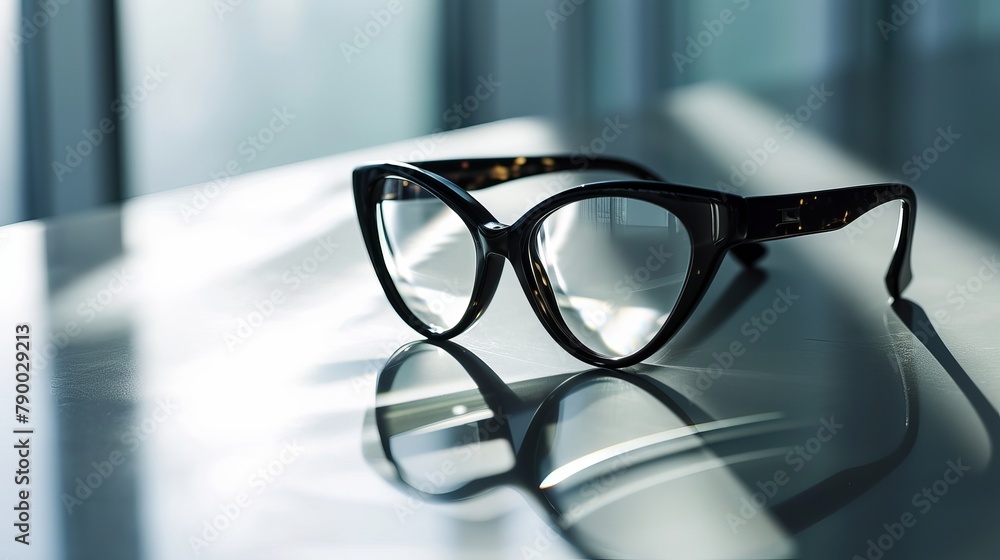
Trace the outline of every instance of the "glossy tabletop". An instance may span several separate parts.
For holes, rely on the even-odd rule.
[[[507,121],[147,196],[86,215],[0,227],[5,376],[0,391],[7,437],[0,453],[3,551],[10,558],[176,559],[181,558],[536,558],[633,557],[982,558],[1000,550],[994,512],[1000,477],[991,453],[998,427],[997,351],[1000,283],[995,239],[921,197],[913,255],[914,280],[903,301],[890,306],[883,281],[897,227],[898,205],[889,205],[840,231],[769,243],[767,256],[750,270],[728,260],[693,317],[657,358],[623,371],[596,370],[564,354],[539,325],[509,269],[492,304],[475,328],[443,347],[421,343],[388,305],[364,252],[350,191],[351,168],[367,160],[603,153],[635,159],[676,182],[722,188],[772,129],[780,110],[719,85],[675,93],[651,111],[573,127],[534,119]],[[804,127],[781,144],[735,191],[741,194],[785,193],[897,179]],[[506,223],[564,185],[551,176],[479,191],[476,196]],[[17,325],[30,330],[30,390],[19,392],[14,373]],[[17,491],[30,490],[30,547],[14,542]],[[18,441],[30,438],[30,484],[12,484]],[[15,418],[18,393],[29,396],[27,423]]]

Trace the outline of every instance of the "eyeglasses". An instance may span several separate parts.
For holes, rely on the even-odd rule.
[[[512,225],[502,224],[469,193],[513,180],[547,173],[580,170],[579,158],[557,156],[435,161],[416,164],[385,162],[359,166],[353,173],[354,196],[362,233],[374,269],[389,301],[402,319],[419,333],[432,340],[448,339],[465,331],[482,315],[496,292],[505,259],[509,260],[534,312],[554,340],[574,357],[596,366],[623,367],[643,361],[663,346],[682,326],[704,294],[728,251],[749,266],[765,252],[758,242],[836,230],[886,202],[902,200],[901,218],[893,255],[885,280],[890,296],[897,299],[911,280],[910,256],[916,206],[914,190],[903,184],[877,184],[789,195],[742,197],[711,190],[667,183],[639,165],[609,157],[586,161],[588,171],[618,171],[637,179],[588,183],[559,193],[537,204]]]

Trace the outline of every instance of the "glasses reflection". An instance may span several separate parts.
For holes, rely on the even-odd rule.
[[[909,417],[916,405],[912,384],[899,380],[892,398],[904,400],[903,437],[866,462],[848,448],[857,443],[842,435],[843,419],[836,412],[817,418],[801,414],[791,407],[724,415],[684,396],[683,391],[664,382],[663,368],[636,369],[629,372],[595,369],[507,383],[474,353],[452,342],[418,342],[406,344],[391,357],[377,378],[375,407],[368,416],[368,429],[378,437],[377,452],[368,453],[368,460],[391,482],[430,501],[475,503],[500,487],[517,488],[559,533],[584,554],[601,557],[793,557],[797,554],[794,535],[859,496],[898,465],[910,449],[917,425]],[[899,377],[901,371],[887,368],[886,375]]]

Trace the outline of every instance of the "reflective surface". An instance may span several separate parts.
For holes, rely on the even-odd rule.
[[[888,410],[902,412],[895,422],[887,413],[866,437],[855,436],[853,446],[882,440],[885,450],[873,460],[844,442],[845,422],[877,418],[840,405],[829,408],[836,413],[814,419],[811,415],[775,410],[715,419],[687,395],[703,396],[696,390],[677,391],[664,371],[641,367],[629,372],[593,370],[507,384],[475,354],[452,342],[404,344],[388,361],[377,379],[375,407],[366,417],[367,459],[386,479],[433,501],[483,500],[501,485],[515,487],[548,514],[549,523],[587,556],[638,558],[703,557],[707,558],[788,557],[796,551],[793,536],[848,505],[894,471],[911,452],[919,428],[919,399],[913,371],[904,371],[896,347],[884,371],[873,371]],[[885,328],[906,331],[913,311],[908,307],[886,315]],[[898,376],[898,394],[892,394],[894,376]]]
[[[7,534],[0,543],[0,558],[161,558],[580,558],[616,549],[646,557],[651,546],[675,556],[849,558],[885,544],[884,558],[993,557],[1000,543],[989,508],[1000,487],[993,451],[998,442],[996,347],[1000,284],[991,274],[997,241],[922,201],[914,245],[914,282],[897,308],[887,306],[882,279],[898,221],[890,210],[836,232],[772,243],[756,270],[725,262],[704,302],[658,358],[624,373],[589,372],[554,345],[532,314],[513,275],[505,275],[488,315],[457,340],[498,378],[488,383],[442,356],[406,364],[386,391],[385,361],[414,336],[385,301],[362,246],[349,190],[350,171],[362,160],[405,157],[413,148],[406,143],[237,178],[193,216],[182,213],[203,186],[137,199],[123,207],[55,222],[27,223],[0,229],[4,327],[12,365],[14,325],[30,323],[33,335],[31,400],[31,547],[13,548],[14,484],[0,485]],[[763,107],[733,91],[705,90],[670,98],[656,114],[636,121],[609,151],[641,160],[679,182],[715,185],[786,109]],[[882,174],[803,129],[742,190],[773,193],[883,180]],[[537,121],[516,121],[450,134],[439,140],[434,158],[569,151],[599,134],[602,126],[556,127]],[[554,177],[481,192],[481,199],[505,223],[560,185]],[[14,384],[0,384],[8,437],[0,454],[3,471],[13,474]],[[399,404],[400,415],[386,417],[393,462],[385,459],[376,418]],[[442,484],[435,474],[445,458],[455,463]],[[908,412],[907,387],[917,392],[919,410]],[[626,471],[609,456],[609,449],[633,463]],[[589,496],[614,473],[613,490]],[[713,149],[695,150],[696,139],[712,138]],[[732,100],[705,112],[706,98]],[[721,107],[747,109],[717,120]],[[844,428],[819,433],[824,421]],[[472,460],[477,444],[486,460]]]

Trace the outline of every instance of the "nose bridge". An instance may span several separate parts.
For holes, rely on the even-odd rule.
[[[489,222],[479,227],[479,233],[484,243],[487,254],[497,254],[509,259],[509,240],[510,226],[497,222]]]

